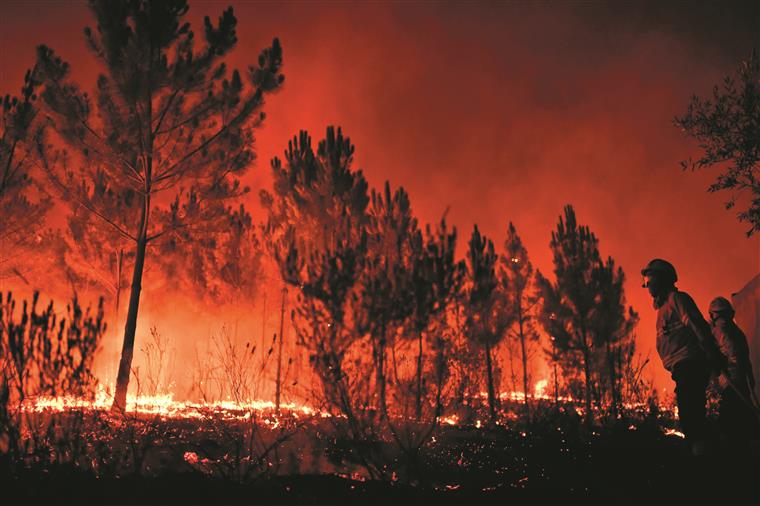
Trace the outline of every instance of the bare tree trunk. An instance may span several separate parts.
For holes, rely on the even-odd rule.
[[[135,259],[128,311],[125,327],[125,332],[118,373],[117,372],[116,389],[112,409],[122,411],[126,410],[126,399],[134,350],[137,318],[140,299],[141,286],[147,243],[144,232],[138,240]],[[145,216],[148,211],[142,212]]]
[[[592,394],[592,404],[596,405],[600,412],[604,412],[604,408],[603,404],[604,398],[607,395],[605,391],[606,387],[606,383],[602,381],[602,376],[600,371],[596,376],[593,370],[591,372],[592,382],[591,380]]]
[[[527,361],[526,339],[524,333],[523,319],[522,314],[520,314],[519,321],[519,335],[521,347],[522,360],[523,378],[524,403],[526,420],[530,420],[530,409],[528,399],[528,384]]]
[[[490,420],[491,424],[494,424],[496,420],[496,405],[495,407],[496,400],[493,377],[492,362],[491,357],[490,346],[487,342],[485,346],[486,363],[487,369],[488,397]]]
[[[423,348],[423,333],[419,331],[418,340],[417,374],[416,411],[417,422],[421,419],[422,413],[422,370]]]
[[[376,380],[379,396],[380,409],[382,414],[387,418],[386,392],[385,363],[385,353],[386,325],[384,320],[381,326],[381,335],[378,340],[376,354]]]
[[[514,361],[514,355],[515,353],[511,339],[507,339],[507,347],[510,372],[509,370],[511,387],[512,392],[517,392],[517,375],[515,372]]]
[[[267,292],[265,288],[263,295],[262,316],[262,321],[261,344],[261,349],[263,350],[265,346],[266,338],[266,314]]]
[[[585,389],[585,421],[586,425],[590,428],[593,420],[591,398],[592,395],[591,388],[590,352],[586,340],[585,332],[583,335],[583,346],[582,353],[583,353]]]
[[[261,351],[260,355],[261,357],[261,367],[264,368],[265,359],[267,355],[265,351],[266,349],[266,314],[267,296],[268,294],[266,288],[264,288],[263,293],[262,311],[261,315],[262,321],[262,329],[259,348]],[[264,376],[263,374],[259,376],[257,383],[257,390],[261,396],[262,384],[264,380]]]
[[[283,286],[282,293],[280,327],[277,364],[276,377],[276,389],[275,402],[276,410],[279,414],[280,409],[281,391],[281,379],[282,357],[282,353],[284,337],[284,324],[285,300],[287,289]]]
[[[554,338],[551,339],[552,349],[553,372],[554,388],[554,401],[555,409],[559,409],[559,401],[558,388],[559,390],[558,381],[558,368],[557,361],[556,348]]]
[[[619,400],[616,369],[615,366],[615,358],[612,351],[609,338],[606,343],[606,352],[609,372],[611,391],[611,409],[614,420],[618,418],[619,406]]]
[[[133,356],[136,327],[141,290],[141,284],[147,247],[152,184],[153,141],[152,128],[153,123],[152,108],[152,97],[149,92],[144,98],[145,102],[145,114],[144,121],[146,126],[144,137],[140,139],[142,146],[142,159],[144,170],[144,198],[141,213],[140,224],[137,235],[135,260],[123,346],[117,377],[116,390],[112,406],[112,410],[126,411],[126,400]],[[153,62],[154,55],[152,45],[149,54],[149,69]],[[148,75],[148,82],[152,81],[149,70]]]

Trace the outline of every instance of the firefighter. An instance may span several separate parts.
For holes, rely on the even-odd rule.
[[[734,321],[735,312],[730,302],[723,297],[717,297],[710,303],[709,310],[713,333],[722,352],[727,358],[726,371],[718,378],[721,391],[719,407],[719,419],[718,424],[721,436],[725,439],[755,439],[760,431],[760,425],[751,404],[755,385],[746,336]]]
[[[706,420],[706,391],[710,377],[724,368],[725,360],[718,347],[709,325],[690,296],[676,288],[677,274],[673,264],[661,259],[652,259],[641,272],[644,277],[643,287],[647,288],[654,301],[654,307],[657,311],[657,328],[656,348],[664,366],[670,373],[676,385],[675,390],[680,425],[694,456],[706,453],[708,436]]]

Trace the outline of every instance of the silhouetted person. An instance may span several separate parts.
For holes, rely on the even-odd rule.
[[[730,302],[722,297],[717,297],[710,303],[709,310],[713,333],[721,350],[727,361],[725,376],[720,378],[721,396],[719,407],[719,429],[722,437],[729,439],[749,439],[756,438],[760,430],[760,424],[751,406],[752,393],[755,384],[746,336],[734,321],[735,312]]]
[[[677,274],[673,265],[663,259],[653,259],[641,272],[645,279],[643,286],[647,288],[654,301],[654,306],[657,311],[657,329],[656,348],[665,368],[669,371],[676,384],[675,392],[679,415],[679,423],[691,447],[692,454],[700,455],[705,453],[707,436],[706,417],[706,390],[711,373],[722,370],[726,359],[721,355],[709,325],[690,296],[676,289]]]

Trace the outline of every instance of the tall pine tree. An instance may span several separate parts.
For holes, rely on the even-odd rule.
[[[593,322],[597,300],[597,294],[594,286],[596,274],[595,270],[600,262],[597,237],[585,226],[578,224],[574,209],[568,204],[565,208],[564,217],[560,217],[556,232],[552,232],[550,245],[553,255],[555,282],[551,282],[538,271],[536,277],[543,301],[540,319],[545,330],[553,339],[553,343],[558,352],[576,355],[580,362],[584,384],[585,419],[589,427],[593,420],[591,405],[592,392],[593,348],[594,331]]]
[[[534,311],[537,302],[537,298],[534,292],[534,271],[526,250],[516,230],[514,224],[510,222],[508,227],[507,236],[504,245],[504,253],[500,259],[500,276],[503,287],[507,295],[514,322],[509,331],[509,337],[519,345],[522,369],[522,378],[526,418],[530,418],[530,410],[528,401],[529,383],[529,363],[533,353],[533,348],[539,337],[535,327],[535,318]]]
[[[378,403],[383,413],[387,415],[386,385],[389,370],[386,355],[388,349],[394,349],[401,328],[413,312],[413,301],[410,276],[415,249],[414,245],[419,239],[417,220],[413,217],[409,197],[403,188],[393,191],[387,181],[382,192],[372,191],[368,227],[368,253],[361,282],[357,315],[358,330],[360,334],[370,334],[373,353]],[[398,377],[395,359],[391,365],[396,381]]]
[[[51,206],[51,199],[44,193],[39,191],[38,178],[33,177],[33,172],[35,157],[35,140],[40,134],[42,123],[40,117],[37,96],[39,84],[39,74],[34,68],[26,73],[20,97],[6,95],[2,100],[2,119],[0,135],[0,217],[0,242],[2,253],[0,257],[0,280],[14,275],[24,280],[23,266],[29,265],[29,256],[42,240],[41,232],[44,221],[44,217]]]
[[[367,208],[369,201],[368,186],[361,171],[352,168],[354,147],[338,128],[328,127],[325,139],[314,150],[308,133],[302,132],[290,142],[283,161],[276,157],[272,162],[273,192],[261,192],[262,203],[269,213],[265,238],[285,282],[293,286],[297,293],[295,326],[299,343],[307,348],[316,374],[322,384],[326,404],[347,417],[357,438],[363,429],[358,426],[357,403],[352,397],[352,379],[347,373],[346,353],[358,339],[353,331],[353,310],[367,252]]]
[[[247,191],[237,180],[253,161],[252,129],[262,122],[264,97],[281,86],[282,51],[277,40],[260,54],[257,64],[249,66],[246,82],[237,70],[229,76],[223,58],[237,45],[236,19],[231,8],[224,11],[215,25],[208,17],[204,20],[202,48],[197,49],[194,33],[183,19],[189,9],[186,0],[90,0],[90,6],[98,24],[96,30],[84,29],[88,47],[105,68],[95,84],[94,100],[70,79],[70,66],[45,45],[38,48],[38,64],[44,89],[41,95],[55,133],[37,144],[43,163],[65,199],[73,200],[109,224],[132,243],[134,262],[122,352],[116,383],[115,408],[125,408],[147,248],[153,241],[185,231],[196,232],[202,238],[228,217],[228,203]],[[105,171],[111,185],[133,190],[139,200],[137,219],[122,223],[105,214],[88,195],[66,184],[72,173],[90,180],[96,171]]]
[[[505,292],[500,285],[496,270],[498,258],[492,241],[481,234],[476,225],[469,241],[467,280],[466,332],[470,342],[482,348],[485,359],[485,367],[490,423],[496,423],[496,412],[499,401],[496,390],[496,381],[494,377],[494,365],[493,350],[504,338],[507,330],[514,320],[510,310]]]
[[[608,386],[612,416],[617,417],[622,403],[621,392],[622,358],[630,359],[633,349],[633,331],[639,317],[631,307],[626,306],[623,287],[625,278],[622,269],[616,266],[613,259],[602,260],[598,247],[598,240],[588,227],[578,224],[572,205],[565,208],[565,217],[561,217],[556,231],[552,233],[551,247],[554,259],[554,271],[556,282],[551,282],[537,271],[537,281],[543,301],[540,312],[541,323],[552,339],[555,360],[564,355],[561,365],[572,370],[576,365],[580,366],[584,384],[585,419],[588,426],[593,422],[592,397],[597,393],[601,408],[602,392]]]
[[[635,344],[633,331],[638,321],[638,316],[631,306],[626,307],[624,288],[625,276],[622,268],[616,266],[613,258],[609,257],[595,268],[595,288],[597,296],[595,310],[593,316],[594,342],[603,352],[598,354],[602,364],[600,368],[599,375],[609,387],[609,405],[613,420],[619,417],[622,407],[622,379],[624,370],[635,348]]]

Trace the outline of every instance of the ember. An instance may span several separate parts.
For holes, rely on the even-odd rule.
[[[685,436],[684,433],[675,429],[666,429],[664,432],[665,435],[677,437],[682,439],[686,437]]]
[[[147,415],[156,415],[168,418],[198,418],[219,417],[232,419],[237,418],[241,419],[250,418],[252,411],[261,414],[266,413],[273,418],[264,418],[264,423],[277,425],[276,404],[271,401],[256,400],[239,403],[232,401],[222,401],[198,403],[174,401],[171,394],[155,396],[127,397],[126,412]],[[111,407],[114,399],[101,390],[94,401],[70,396],[53,397],[39,397],[25,400],[22,409],[26,412],[62,412],[66,410],[77,409],[108,411]],[[318,412],[309,407],[290,403],[282,403],[280,407],[281,413],[297,418],[299,414],[309,416],[330,416],[329,413]]]

